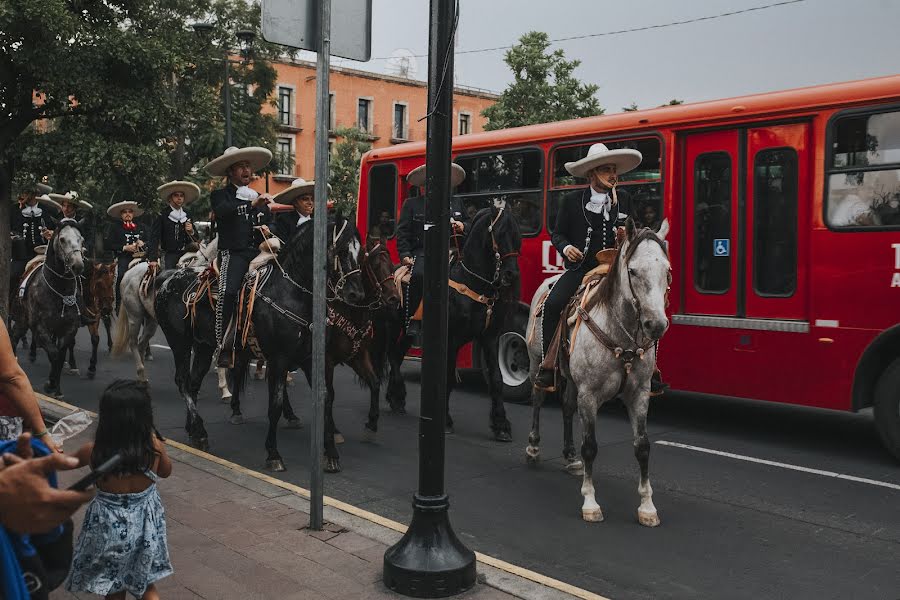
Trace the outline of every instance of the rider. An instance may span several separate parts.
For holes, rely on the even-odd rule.
[[[290,241],[293,236],[302,224],[311,220],[314,207],[314,196],[315,182],[298,178],[291,183],[290,187],[280,192],[273,198],[273,202],[290,205],[296,210],[280,213],[274,218],[273,233],[285,244]],[[329,194],[332,188],[329,184],[328,188]]]
[[[64,194],[48,193],[49,198],[58,203],[61,209],[62,218],[76,220],[79,224],[79,228],[84,239],[84,246],[90,256],[93,252],[94,238],[93,231],[92,214],[93,206],[86,201],[79,199],[77,193],[72,190]]]
[[[418,321],[409,321],[418,309],[422,295],[424,260],[420,260],[424,255],[425,194],[424,189],[426,178],[426,167],[423,165],[409,172],[407,182],[412,186],[410,191],[416,190],[418,195],[410,195],[402,205],[397,231],[397,246],[402,265],[410,267],[410,275],[405,304],[408,335],[415,337],[420,326]],[[458,196],[451,196],[449,210],[452,235],[461,236],[465,235],[469,219]],[[456,163],[451,163],[451,189],[455,188],[465,180],[466,174],[464,169]]]
[[[553,390],[555,381],[555,352],[549,352],[551,342],[555,336],[562,312],[579,286],[585,274],[598,265],[596,253],[601,250],[615,248],[624,235],[623,225],[630,212],[629,198],[616,188],[619,176],[636,168],[642,160],[641,152],[631,149],[609,150],[605,144],[597,143],[590,147],[586,156],[580,160],[566,163],[565,168],[573,176],[587,179],[590,185],[586,188],[576,190],[564,196],[560,202],[551,240],[557,251],[563,256],[565,271],[552,288],[543,304],[542,331],[543,354],[546,358],[535,377],[534,386],[540,389]]]
[[[177,267],[178,261],[186,250],[186,246],[196,241],[193,225],[183,208],[196,200],[200,194],[200,188],[191,182],[181,181],[171,181],[157,188],[158,195],[168,204],[152,222],[147,253],[151,268],[157,268],[161,248],[164,269],[173,269]]]
[[[115,295],[115,309],[118,313],[121,300],[119,285],[132,260],[142,256],[148,239],[144,226],[134,219],[144,213],[135,201],[122,201],[112,205],[107,209],[107,213],[111,218],[121,221],[109,227],[105,248],[113,253],[117,262],[117,271],[114,285]]]
[[[272,200],[269,194],[260,194],[248,187],[254,172],[266,166],[273,156],[268,149],[260,147],[229,147],[223,154],[207,164],[206,169],[210,175],[227,177],[227,182],[224,188],[213,191],[209,200],[215,216],[218,235],[218,254],[220,274],[216,313],[216,330],[218,349],[218,367],[231,367],[233,363],[233,343],[230,351],[223,352],[224,342],[224,330],[228,327],[237,304],[240,287],[251,261],[258,253],[258,237],[254,228],[259,226],[263,235],[268,235],[267,225],[272,217],[268,205]]]
[[[10,216],[10,233],[12,240],[12,250],[10,276],[10,289],[13,294],[18,287],[28,261],[36,256],[36,247],[46,244],[52,235],[55,222],[50,213],[46,208],[51,207],[58,209],[58,205],[45,195],[53,189],[42,183],[37,183],[19,195],[17,209],[12,210]]]

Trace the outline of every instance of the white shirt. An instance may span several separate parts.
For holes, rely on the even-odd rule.
[[[239,186],[236,191],[236,197],[241,200],[251,202],[256,199],[260,194],[248,186]]]
[[[589,201],[585,206],[586,210],[599,215],[602,211],[605,220],[609,220],[609,213],[611,205],[611,200],[608,193],[601,193],[591,188],[591,197]]]
[[[187,220],[187,216],[185,212],[181,207],[177,209],[172,209],[168,216],[169,220],[176,223],[183,223]]]
[[[22,215],[26,217],[39,217],[42,215],[42,211],[41,206],[35,205],[33,206],[26,206],[22,211]]]
[[[311,216],[305,216],[299,213],[297,213],[299,217],[299,218],[296,225],[298,227],[312,218]]]

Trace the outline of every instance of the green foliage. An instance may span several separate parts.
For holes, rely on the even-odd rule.
[[[334,134],[341,139],[335,144],[329,165],[329,183],[332,187],[330,199],[334,200],[336,210],[348,217],[355,214],[358,194],[361,156],[371,148],[368,134],[355,127],[337,129]]]
[[[659,106],[661,107],[672,106],[684,104],[684,100],[674,99],[672,99],[667,103]]]
[[[629,106],[625,107],[622,108],[623,112],[634,112],[639,110],[639,109],[638,105],[634,102],[632,102]]]
[[[595,94],[599,87],[594,84],[583,84],[572,74],[580,64],[579,60],[567,61],[561,48],[548,53],[550,43],[547,33],[533,31],[523,35],[517,44],[507,51],[504,59],[514,75],[514,80],[503,93],[498,102],[481,112],[489,120],[484,129],[492,130],[599,115],[603,113]]]

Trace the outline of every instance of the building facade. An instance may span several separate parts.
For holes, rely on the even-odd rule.
[[[427,122],[418,120],[426,114],[427,86],[425,82],[394,76],[332,66],[330,83],[329,149],[340,140],[334,133],[342,128],[357,127],[367,132],[373,148],[382,148],[411,141],[425,141]],[[278,173],[269,175],[266,187],[272,194],[282,190],[295,178],[314,179],[315,161],[315,134],[316,76],[315,63],[297,60],[275,63],[278,75],[273,108],[277,121],[276,161]],[[486,120],[480,112],[496,102],[499,96],[482,90],[458,87],[454,91],[453,136],[482,131]]]

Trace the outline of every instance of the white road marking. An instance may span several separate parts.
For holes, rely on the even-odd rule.
[[[799,466],[742,455],[663,440],[654,442],[657,444],[690,450],[740,460],[797,471],[877,486],[896,490],[900,490],[900,484],[891,483],[834,472]]]
[[[150,344],[150,347],[154,348],[167,350],[171,350],[171,348],[165,345],[155,344]]]

